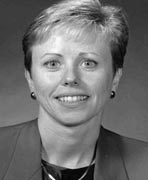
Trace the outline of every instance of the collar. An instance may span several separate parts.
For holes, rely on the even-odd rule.
[[[4,178],[6,180],[20,180],[18,179],[25,180],[41,180],[41,160],[40,156],[41,142],[38,128],[36,119],[35,121],[32,121],[15,126],[15,132],[17,135],[15,139],[12,136],[12,140],[15,141],[15,146],[13,151],[14,151],[11,158],[7,172]]]
[[[18,179],[25,180],[40,180],[42,179],[41,172],[41,141],[37,123],[37,120],[33,120],[33,121],[25,123],[19,128],[16,143],[11,161],[8,168],[7,173],[4,179],[7,180],[14,180]],[[128,180],[128,179],[119,149],[117,145],[116,140],[110,132],[101,127],[99,138],[97,143],[96,158],[94,173],[94,180],[122,180],[120,179]]]

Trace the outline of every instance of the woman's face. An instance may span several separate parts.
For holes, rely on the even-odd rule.
[[[31,75],[26,71],[26,75],[31,91],[34,91],[38,101],[40,105],[40,112],[42,112],[42,115],[53,119],[57,122],[64,125],[72,126],[82,124],[95,119],[99,121],[98,117],[102,113],[105,103],[109,99],[111,91],[116,89],[120,78],[120,73],[118,73],[113,77],[112,63],[111,50],[110,52],[109,40],[102,35],[100,35],[95,39],[90,37],[88,40],[82,41],[77,41],[67,37],[59,33],[51,36],[46,42],[33,46],[32,51],[32,68]]]

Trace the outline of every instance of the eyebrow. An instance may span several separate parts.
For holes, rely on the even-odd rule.
[[[80,51],[79,56],[82,56],[92,54],[96,56],[98,56],[100,55],[94,52],[81,52]],[[48,55],[52,55],[60,57],[62,57],[62,55],[57,53],[44,53],[46,54],[42,54],[44,55],[40,57],[43,58]]]
[[[43,58],[48,55],[52,55],[62,57],[62,55],[57,53],[46,53],[42,55],[41,58]]]
[[[81,56],[85,55],[92,54],[96,56],[98,56],[100,55],[94,52],[80,52],[79,55]]]

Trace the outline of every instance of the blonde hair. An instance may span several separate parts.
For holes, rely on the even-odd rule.
[[[50,35],[56,31],[60,31],[64,30],[64,34],[71,35],[73,38],[87,37],[86,30],[88,30],[96,34],[96,37],[100,33],[105,33],[110,35],[110,41],[111,51],[113,63],[113,69],[115,73],[118,68],[123,68],[124,57],[126,53],[126,49],[128,41],[128,25],[125,13],[121,8],[113,6],[107,5],[103,5],[97,0],[65,0],[51,6],[40,13],[29,26],[23,38],[23,49],[25,57],[25,67],[30,73],[31,69],[31,49],[33,45],[46,41],[50,36]]]

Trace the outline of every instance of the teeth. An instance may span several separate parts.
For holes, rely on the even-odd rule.
[[[62,102],[66,102],[70,103],[82,101],[86,100],[88,97],[89,96],[64,96],[62,97],[58,97],[58,101],[59,100]]]

